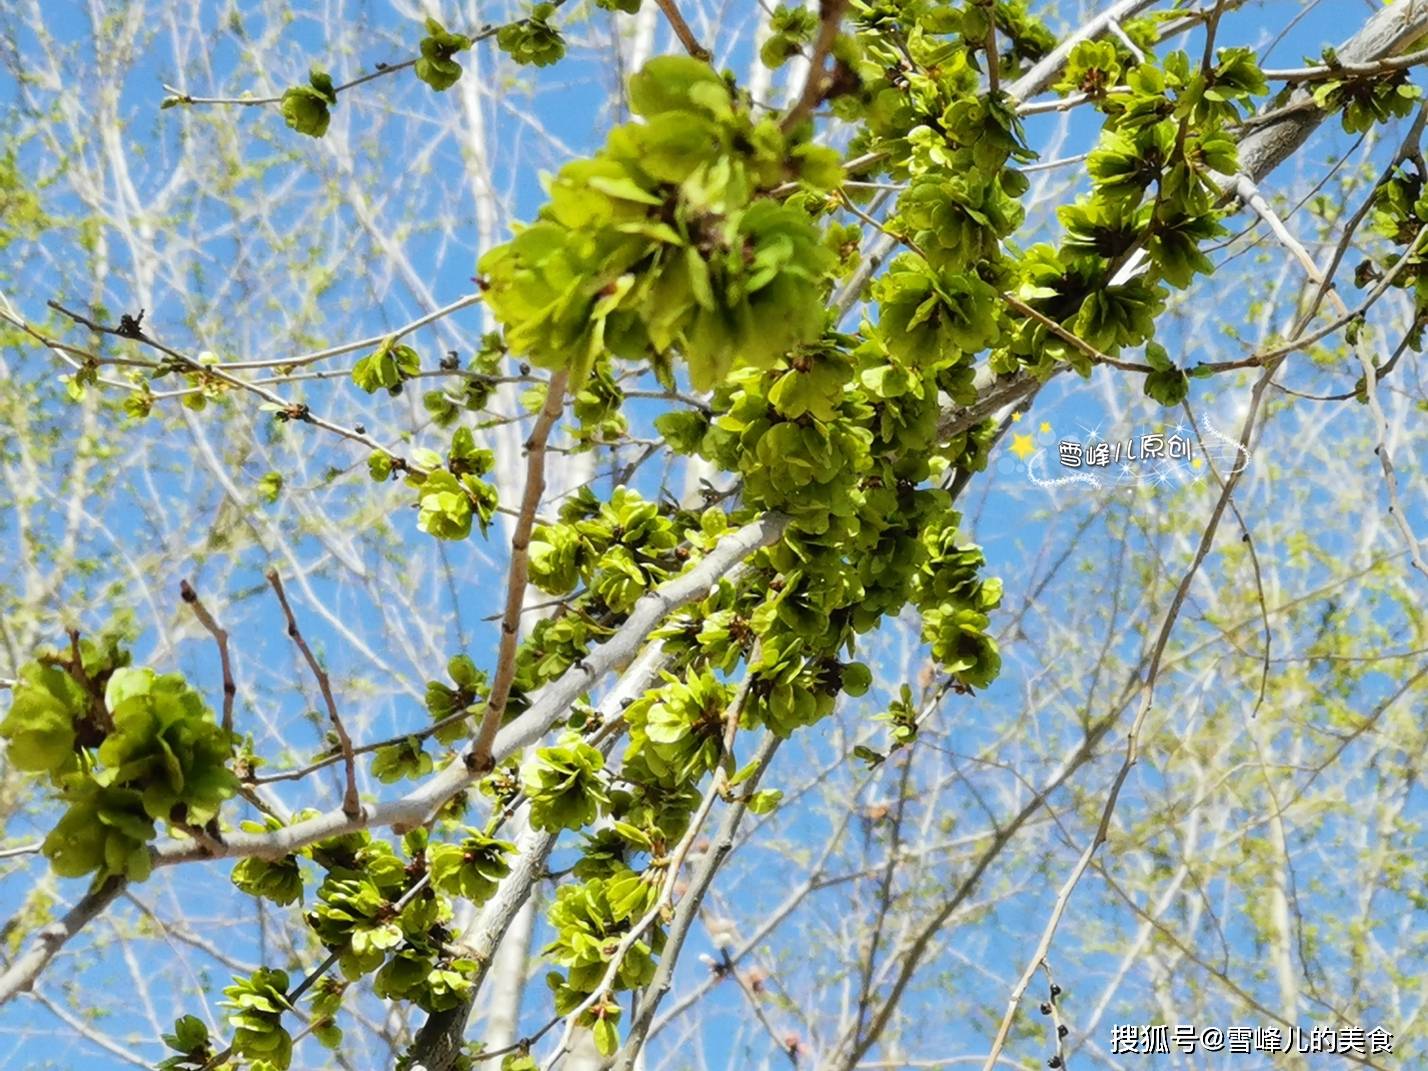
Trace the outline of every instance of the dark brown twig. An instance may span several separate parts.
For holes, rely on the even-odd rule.
[[[303,655],[319,685],[332,725],[340,746],[345,768],[346,782],[342,808],[347,817],[356,817],[362,813],[357,791],[355,759],[352,743],[339,715],[328,676],[301,634],[278,573],[271,568],[266,575],[277,596],[286,618],[288,634]]]
[[[228,642],[228,633],[218,623],[199,598],[195,590],[188,580],[184,578],[180,584],[181,597],[190,607],[199,621],[213,637],[218,649],[221,665],[223,696],[221,725],[225,732],[231,732],[233,727],[233,710],[236,688],[232,672]]]
[[[820,25],[809,62],[809,71],[801,95],[780,124],[784,132],[791,131],[808,118],[825,97],[833,81],[833,76],[824,68],[824,61],[832,49],[848,0],[820,0]]]
[[[469,770],[482,773],[490,766],[492,750],[514,679],[516,650],[521,612],[527,585],[529,563],[528,550],[536,512],[545,487],[545,455],[550,432],[563,411],[568,375],[563,369],[551,376],[547,389],[545,402],[525,445],[527,456],[527,481],[513,536],[506,600],[495,676],[489,700],[471,750],[465,758]]]
[[[712,54],[700,44],[679,9],[677,0],[656,0],[657,5],[666,17],[676,37],[691,56],[702,61],[710,61]]]
[[[362,431],[337,424],[312,412],[307,404],[292,402],[260,385],[231,374],[214,365],[207,365],[161,342],[142,330],[139,319],[126,316],[120,328],[105,326],[52,300],[46,305],[77,323],[97,333],[138,342],[171,358],[176,370],[213,380],[252,393],[271,405],[279,419],[303,422],[325,430],[362,445],[370,450],[390,455],[407,473],[424,474],[425,470],[411,461],[401,458],[399,452],[380,443]],[[159,369],[161,364],[131,360],[122,363]],[[111,358],[105,358],[103,363],[117,363]]]
[[[163,88],[169,94],[162,103],[169,105],[263,106],[282,103],[283,95],[257,97],[197,97],[164,83]],[[388,76],[415,66],[420,57],[414,56],[396,63],[378,63],[373,71],[357,76],[333,87],[333,94],[337,95],[376,79]],[[528,21],[523,17],[504,24],[486,23],[469,35],[472,45],[497,35],[506,25],[516,25]],[[553,0],[554,7],[560,8],[566,0]]]

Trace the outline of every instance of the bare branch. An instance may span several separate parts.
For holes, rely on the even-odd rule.
[[[679,42],[691,56],[700,60],[707,61],[711,59],[711,52],[701,45],[681,13],[677,0],[655,0],[658,6],[665,16]]]
[[[1247,469],[1240,465],[1229,472],[1203,531],[1194,558],[1182,577],[1155,640],[1137,715],[1127,734],[1125,755],[1111,785],[1096,831],[1061,888],[1039,943],[1013,990],[983,1069],[992,1071],[1009,1035],[1016,1012],[1035,971],[1045,960],[1070,898],[1100,845],[1105,842],[1121,790],[1131,770],[1138,761],[1140,736],[1150,712],[1163,655],[1190,587],[1209,552],[1232,494]],[[1267,367],[1252,389],[1249,409],[1242,425],[1239,441],[1242,450],[1247,448],[1264,393],[1283,358]]]
[[[671,612],[707,595],[711,587],[754,552],[779,540],[790,521],[786,514],[768,513],[722,538],[717,546],[688,571],[645,594],[622,627],[581,662],[544,688],[528,709],[498,732],[491,756],[498,763],[542,736],[569,711],[570,705],[610,670],[629,665],[652,630]],[[256,856],[279,858],[318,840],[363,828],[386,826],[404,830],[423,823],[451,797],[477,780],[461,756],[416,788],[396,799],[362,807],[356,816],[334,810],[267,833],[227,832],[220,853],[210,854],[197,850],[190,841],[170,839],[152,850],[156,867],[199,859]]]
[[[826,97],[833,84],[834,76],[824,65],[837,36],[841,21],[848,5],[848,0],[820,0],[820,25],[809,62],[809,71],[801,94],[781,123],[782,129],[788,133],[811,116],[814,110]]]
[[[339,714],[328,676],[301,633],[276,569],[269,569],[265,575],[277,596],[287,621],[287,633],[304,657],[318,683],[332,727],[338,739],[345,769],[345,787],[342,806],[343,813],[350,818],[359,818],[362,812],[357,789],[355,759],[352,743]]]
[[[521,612],[526,592],[529,570],[529,546],[537,509],[545,488],[545,455],[550,432],[562,413],[568,374],[562,370],[552,375],[547,387],[545,401],[525,446],[527,457],[526,485],[512,540],[506,599],[496,670],[488,703],[466,761],[472,772],[485,773],[492,767],[491,750],[502,721],[514,678]]]
[[[236,691],[231,665],[228,642],[230,636],[218,623],[199,598],[196,591],[187,579],[182,579],[180,585],[181,598],[189,605],[200,622],[212,636],[218,649],[221,668],[223,696],[221,725],[225,732],[231,732],[233,727],[233,708]]]

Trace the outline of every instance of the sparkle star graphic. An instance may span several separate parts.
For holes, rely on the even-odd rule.
[[[1014,434],[1010,450],[1019,459],[1024,460],[1035,452],[1035,444],[1032,435],[1019,433]]]
[[[1038,429],[1040,433],[1047,434],[1052,433],[1052,428],[1049,422],[1043,421],[1040,425]]]

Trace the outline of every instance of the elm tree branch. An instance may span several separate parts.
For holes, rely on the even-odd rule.
[[[715,875],[733,847],[735,836],[748,805],[748,801],[781,742],[771,731],[765,735],[754,757],[754,773],[739,786],[747,790],[730,802],[713,845],[700,861],[677,907],[654,975],[637,1012],[632,1019],[626,1039],[613,1064],[615,1071],[632,1071],[643,1046],[659,1003],[672,985],[674,969],[699,907],[712,884]]]
[[[715,800],[726,795],[728,775],[723,765],[715,768],[709,786],[685,833],[669,856],[663,880],[655,901],[643,917],[622,937],[615,950],[599,986],[566,1017],[566,1024],[559,1044],[544,1066],[545,1071],[552,1071],[570,1049],[575,1031],[583,1014],[612,995],[614,984],[626,956],[647,930],[670,909],[683,864],[709,816]],[[740,718],[754,681],[754,666],[758,660],[757,646],[748,659],[748,669],[737,693],[724,714],[723,756],[731,756]],[[772,732],[766,734],[765,745],[760,750],[753,781],[746,793],[731,802],[731,812],[737,807],[741,815],[747,800],[779,741]],[[678,907],[690,920],[703,894],[702,889],[695,895],[687,894]],[[661,959],[678,960],[679,944],[671,949],[667,943]]]
[[[558,834],[528,828],[520,835],[516,860],[493,896],[457,943],[459,953],[477,961],[479,967],[466,999],[455,1008],[430,1014],[407,1052],[414,1062],[413,1071],[449,1071],[459,1056],[466,1024],[488,972],[498,945],[537,881],[543,876]],[[657,681],[666,661],[661,640],[648,644],[598,706],[605,727],[621,724],[621,713],[626,703],[643,693]],[[536,1038],[525,1038],[516,1047],[529,1048]],[[483,1053],[484,1058],[495,1058],[497,1051]]]
[[[337,708],[329,677],[301,633],[277,571],[271,568],[265,575],[276,594],[286,618],[288,634],[305,659],[318,684],[331,723],[338,740],[345,769],[345,787],[341,811],[350,819],[361,818],[362,810],[357,789],[355,757],[351,739],[344,726]]]
[[[983,1069],[992,1071],[1006,1043],[1018,1008],[1036,970],[1045,960],[1070,898],[1101,844],[1105,842],[1122,787],[1139,758],[1139,739],[1150,713],[1163,656],[1189,590],[1211,548],[1220,523],[1234,490],[1246,470],[1242,465],[1230,471],[1207,521],[1191,564],[1184,574],[1170,603],[1154,644],[1137,714],[1126,736],[1125,754],[1110,787],[1096,830],[1060,890],[1038,945],[1012,992]],[[1241,428],[1239,443],[1242,452],[1247,449],[1265,391],[1281,363],[1281,358],[1268,365],[1252,389],[1249,408]]]
[[[421,328],[441,320],[454,313],[480,302],[483,296],[478,292],[469,294],[386,333],[287,358],[270,358],[222,363],[216,366],[230,371],[271,368],[296,368],[344,354],[378,346],[390,340],[395,341]]]
[[[398,457],[399,452],[386,447],[363,432],[337,424],[313,413],[307,405],[291,402],[272,391],[229,373],[216,366],[204,364],[187,355],[160,342],[141,330],[127,331],[101,324],[54,301],[48,301],[48,305],[80,325],[98,333],[139,342],[171,358],[183,371],[202,376],[210,376],[220,382],[254,394],[273,406],[279,415],[291,420],[300,420],[360,444],[371,450]],[[408,471],[420,474],[426,471],[410,462],[402,463]],[[124,385],[132,390],[134,385]]]
[[[222,628],[199,598],[195,590],[188,580],[184,578],[180,584],[181,597],[190,607],[201,624],[212,636],[218,649],[221,667],[223,696],[221,725],[225,732],[231,732],[233,725],[233,708],[236,691],[231,665],[227,631]]]
[[[1428,48],[1396,56],[1392,56],[1370,62],[1354,63],[1339,62],[1300,68],[1263,70],[1263,76],[1269,80],[1296,83],[1349,80],[1371,78],[1408,69],[1428,61]]]
[[[1377,367],[1361,330],[1351,345],[1363,371],[1366,397],[1375,423],[1376,444],[1374,451],[1380,462],[1389,501],[1388,512],[1392,515],[1413,565],[1423,576],[1428,577],[1428,566],[1422,558],[1419,541],[1408,522],[1400,499],[1396,474],[1387,443],[1388,421],[1377,395]],[[1352,319],[1349,309],[1327,276],[1321,273],[1311,255],[1276,215],[1252,180],[1241,174],[1237,179],[1239,197],[1268,224],[1276,237],[1302,266],[1310,281],[1316,285],[1318,294],[1326,295],[1342,317]]]
[[[671,612],[706,596],[712,587],[755,552],[778,541],[790,520],[785,514],[771,512],[727,535],[693,567],[643,595],[625,623],[607,640],[557,680],[544,687],[527,710],[497,733],[491,756],[498,763],[546,734],[570,710],[570,705],[610,670],[626,668],[639,652],[650,632]],[[228,832],[218,855],[203,854],[188,840],[167,840],[152,849],[156,867],[209,858],[259,856],[278,859],[318,840],[364,828],[391,826],[405,831],[423,823],[452,797],[477,779],[460,756],[406,795],[362,807],[360,814],[350,817],[338,808],[280,829],[261,833]]]
[[[545,401],[525,446],[527,455],[527,475],[524,493],[512,540],[506,599],[495,675],[486,709],[466,761],[472,772],[485,773],[492,767],[491,750],[502,721],[514,678],[521,613],[529,577],[529,547],[537,509],[545,488],[545,457],[550,432],[562,414],[569,373],[563,370],[553,374],[547,387]]]
[[[700,44],[681,12],[677,0],[656,0],[657,5],[666,18],[679,42],[691,56],[698,60],[707,61],[711,59],[711,52]]]
[[[800,96],[782,121],[781,126],[785,132],[791,131],[811,116],[814,110],[825,98],[834,81],[834,75],[825,69],[825,61],[831,51],[849,0],[820,0],[820,22],[809,62],[809,71]]]
[[[283,95],[260,97],[196,97],[165,83],[162,88],[170,94],[161,103],[161,107],[209,105],[214,106],[263,106],[281,103]],[[378,63],[375,70],[332,87],[336,95],[366,83],[415,66],[420,57],[415,56],[396,63]],[[522,18],[504,24],[486,23],[469,36],[473,44],[494,36],[507,25],[518,25],[529,20]],[[566,0],[552,0],[553,7],[559,8]]]

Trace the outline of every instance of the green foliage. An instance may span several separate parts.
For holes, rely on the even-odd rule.
[[[1179,405],[1188,396],[1189,382],[1187,373],[1171,363],[1165,349],[1157,343],[1148,343],[1145,350],[1147,359],[1154,370],[1146,375],[1144,386],[1145,395],[1168,407]]]
[[[453,57],[455,53],[469,49],[472,44],[471,39],[463,35],[450,33],[437,21],[429,17],[425,21],[427,33],[420,43],[421,56],[417,60],[414,67],[417,77],[438,91],[446,90],[460,79],[462,72],[461,66]]]
[[[460,844],[443,844],[432,847],[428,853],[433,885],[439,890],[454,896],[461,896],[477,904],[483,903],[493,895],[499,883],[510,871],[506,857],[516,849],[513,843],[486,836],[480,831],[468,827]]]
[[[231,747],[230,735],[214,722],[201,697],[178,675],[159,676],[149,669],[117,669],[106,686],[105,701],[113,720],[113,729],[98,749],[98,759],[105,769],[94,778],[103,785],[128,785],[140,790],[144,809],[154,820],[204,824],[215,816],[222,801],[234,795],[238,782],[226,765]]]
[[[325,946],[341,953],[339,963],[344,974],[354,980],[380,967],[389,952],[403,941],[402,927],[392,911],[392,904],[400,893],[403,875],[400,868],[394,878],[390,868],[372,871],[344,866],[331,869],[318,890],[316,906],[308,913],[308,923]],[[388,862],[393,858],[387,845],[377,842],[362,851],[354,863]]]
[[[963,686],[984,687],[995,678],[1000,668],[1000,656],[994,639],[988,634],[989,612],[1001,602],[1001,582],[982,579],[979,574],[985,560],[979,547],[957,542],[957,516],[953,515],[939,528],[929,526],[922,535],[926,556],[916,581],[915,598],[923,610],[922,640],[929,644],[934,659]]]
[[[481,703],[489,696],[489,684],[486,674],[478,669],[469,657],[463,654],[452,657],[448,663],[448,675],[454,688],[434,680],[426,682],[425,706],[434,721],[445,721],[462,714],[469,715],[479,711]],[[469,728],[464,720],[457,720],[434,732],[433,736],[439,743],[450,745],[467,734]]]
[[[45,777],[68,808],[44,840],[42,849],[57,874],[71,878],[95,872],[143,881],[150,872],[149,844],[160,821],[191,829],[213,821],[222,802],[235,793],[238,781],[227,767],[233,740],[182,677],[129,667],[129,655],[113,641],[77,641],[69,658],[50,653],[21,668],[8,715],[0,726],[12,762],[21,770]]]
[[[773,812],[782,800],[783,794],[781,790],[774,789],[755,792],[750,798],[748,804],[749,811],[756,815],[765,815]]]
[[[259,478],[257,489],[259,495],[265,502],[274,503],[280,495],[284,485],[284,480],[281,474],[275,471],[269,471]]]
[[[631,109],[645,121],[616,127],[598,156],[568,164],[549,183],[551,199],[536,221],[480,261],[490,310],[503,323],[510,348],[544,367],[569,369],[574,386],[581,386],[603,352],[641,360],[652,350],[661,362],[677,351],[688,363],[690,378],[699,389],[715,385],[735,363],[765,367],[787,350],[814,339],[824,326],[819,291],[834,262],[806,213],[756,194],[794,178],[823,188],[838,180],[838,170],[831,151],[790,141],[771,118],[755,121],[709,66],[684,56],[652,59],[630,82]]]
[[[208,1063],[212,1055],[212,1047],[208,1030],[203,1021],[192,1015],[183,1015],[175,1021],[173,1032],[161,1035],[168,1048],[175,1050],[178,1054],[166,1058],[157,1065],[158,1071],[201,1071]]]
[[[62,877],[79,877],[97,870],[101,876],[122,876],[132,881],[145,881],[152,870],[147,844],[156,834],[154,821],[145,811],[141,794],[133,789],[102,786],[92,779],[73,774],[65,788],[66,811],[43,841],[42,849],[55,873]]]
[[[1111,40],[1083,40],[1072,49],[1056,89],[1064,93],[1081,93],[1094,100],[1103,98],[1110,88],[1118,84],[1122,71],[1121,59],[1115,42]]]
[[[421,738],[415,735],[410,735],[396,742],[377,749],[371,765],[371,774],[381,782],[390,784],[405,778],[419,778],[431,772],[434,766],[432,757],[424,749]]]
[[[683,679],[665,673],[666,686],[647,693],[625,709],[625,718],[630,730],[630,744],[626,756],[626,764],[664,783],[675,784],[697,781],[715,768],[722,756],[725,712],[734,690],[717,680],[709,670],[698,674],[691,668]]]
[[[312,1033],[325,1048],[336,1050],[341,1042],[344,1032],[335,1024],[335,1016],[341,1004],[342,998],[347,987],[345,982],[329,976],[319,979],[311,991]]]
[[[91,715],[90,698],[78,679],[58,665],[37,662],[23,666],[12,692],[10,711],[0,726],[0,733],[7,741],[7,758],[18,769],[32,773],[57,774],[77,765],[76,742],[76,721]],[[92,722],[87,728],[95,732]]]
[[[269,900],[280,905],[287,905],[301,901],[304,889],[303,879],[297,856],[290,854],[275,861],[256,856],[241,859],[233,866],[232,879],[235,886],[250,895]],[[247,831],[256,833],[280,829],[282,824],[270,817],[264,824],[249,822],[243,824]]]
[[[396,336],[389,336],[376,351],[358,361],[352,371],[353,384],[370,394],[384,387],[393,397],[402,393],[404,382],[420,372],[420,359],[411,347],[396,342]]]
[[[789,59],[803,51],[812,41],[813,34],[819,25],[816,12],[801,5],[792,6],[781,4],[770,15],[768,36],[760,49],[760,60],[768,68],[779,68]]]
[[[292,1037],[282,1024],[282,1014],[293,1009],[287,998],[289,980],[286,971],[259,967],[246,979],[235,977],[233,985],[225,988],[224,993],[230,999],[223,1004],[232,1010],[226,1020],[234,1029],[232,1048],[235,1054],[254,1061],[261,1060],[279,1071],[285,1071],[291,1064],[293,1044]]]
[[[438,538],[453,540],[465,539],[470,533],[473,521],[485,532],[500,502],[494,487],[482,479],[495,462],[491,451],[476,447],[472,430],[463,426],[454,433],[444,468],[439,468],[442,459],[432,451],[418,451],[415,456],[426,472],[411,472],[405,482],[418,489],[418,524],[421,530]],[[374,477],[392,470],[392,461],[369,461]],[[386,456],[373,454],[374,459]]]
[[[530,802],[530,824],[537,829],[551,831],[580,828],[591,823],[609,798],[603,777],[604,757],[599,751],[577,738],[569,738],[559,746],[540,748],[522,770],[522,783]]]
[[[1326,111],[1339,113],[1343,129],[1350,134],[1364,133],[1376,125],[1411,114],[1422,95],[1422,89],[1409,81],[1410,72],[1405,69],[1370,78],[1355,78],[1343,81],[1331,80],[1320,83],[1314,90],[1314,102]]]
[[[531,582],[539,589],[554,595],[564,595],[583,582],[605,607],[619,614],[628,612],[644,592],[676,570],[679,538],[670,519],[660,515],[660,508],[626,487],[616,487],[608,502],[596,504],[594,516],[579,516],[576,511],[581,500],[574,500],[566,523],[537,526],[533,533],[529,556]]]
[[[864,745],[854,747],[854,755],[866,763],[870,770],[880,765],[894,752],[909,745],[916,739],[918,732],[918,711],[914,703],[910,686],[904,683],[900,688],[898,696],[890,702],[887,710],[876,716],[875,720],[887,722],[890,744],[885,754]]]
[[[640,917],[640,907],[650,902],[640,887],[649,888],[642,876],[626,869],[613,878],[593,878],[581,884],[569,884],[559,887],[547,916],[555,936],[542,952],[549,960],[565,969],[564,974],[552,973],[546,979],[554,993],[557,1014],[568,1014],[600,986],[619,940]],[[618,991],[646,986],[654,975],[655,958],[665,943],[662,929],[656,924],[642,938],[635,940],[621,962],[612,986]],[[610,1001],[603,1017],[592,1007],[586,1026],[609,1016],[619,1007]]]
[[[307,86],[300,84],[289,88],[282,94],[281,111],[289,127],[311,137],[320,138],[326,133],[330,122],[330,108],[337,104],[337,93],[330,74],[315,67],[311,70]]]
[[[546,2],[534,4],[526,18],[501,27],[496,36],[498,46],[518,63],[539,66],[548,66],[560,60],[565,55],[565,45],[561,34],[549,21],[556,8],[555,4]]]

